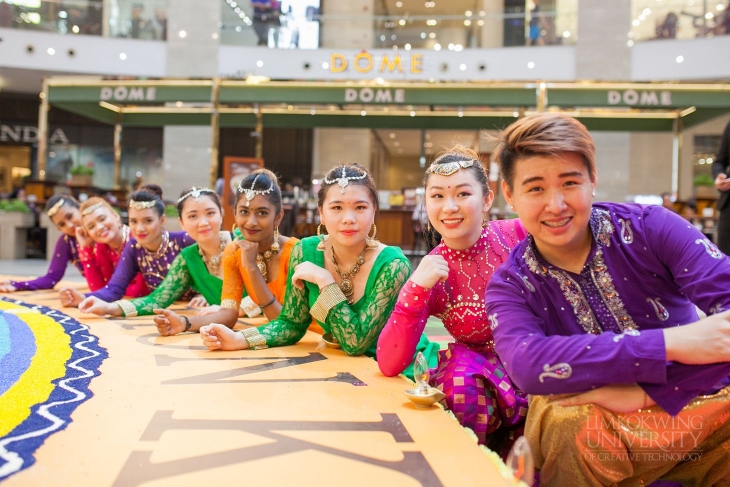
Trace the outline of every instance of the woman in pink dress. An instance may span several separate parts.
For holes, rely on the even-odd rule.
[[[527,235],[518,220],[489,222],[488,213],[494,198],[488,187],[486,172],[476,153],[465,148],[455,148],[440,155],[426,172],[424,202],[430,225],[442,235],[442,241],[420,264],[401,291],[393,312],[378,341],[377,358],[380,369],[387,377],[399,374],[409,364],[429,316],[439,317],[455,341],[440,353],[439,363],[432,377],[432,385],[445,393],[444,405],[451,410],[462,425],[474,431],[480,442],[499,452],[506,452],[520,431],[527,412],[527,397],[515,388],[495,353],[490,325],[485,312],[485,289],[496,268],[506,260],[510,250]]]

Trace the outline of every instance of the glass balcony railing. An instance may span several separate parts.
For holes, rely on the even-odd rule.
[[[691,39],[717,36],[730,34],[730,12],[728,8],[730,4],[715,0],[632,0],[632,22],[627,41],[629,47],[636,42],[661,39]]]
[[[449,49],[457,51],[468,48],[496,48],[509,46],[574,44],[577,39],[577,11],[543,11],[536,14],[525,8],[517,8],[503,14],[493,14],[482,11],[462,13],[458,15],[385,15],[361,16],[320,14],[318,0],[305,0],[297,10],[297,1],[283,2],[281,10],[269,11],[263,14],[254,10],[248,2],[240,3],[236,0],[224,0],[221,27],[221,43],[228,45],[255,46],[266,46],[270,48],[289,48],[314,49],[328,44],[324,39],[335,37],[331,33],[349,33],[354,29],[363,29],[372,33],[371,44],[363,48],[424,49],[444,50]]]
[[[377,13],[373,15],[327,15],[321,13],[320,0],[284,0],[280,2],[264,2],[243,0],[221,0],[221,19],[217,36],[222,45],[259,46],[283,49],[316,49],[322,47],[338,47],[337,40],[356,31],[363,42],[362,48],[460,50],[472,48],[496,48],[512,46],[574,44],[577,39],[577,11],[547,10],[536,12],[531,0],[500,13],[469,11],[446,15],[411,14],[395,15]],[[0,27],[74,35],[84,35],[151,40],[167,40],[167,0],[0,0]]]
[[[154,40],[165,40],[167,25],[167,0],[146,0],[142,2],[131,0],[0,0],[0,27],[39,31],[61,34],[86,35]]]

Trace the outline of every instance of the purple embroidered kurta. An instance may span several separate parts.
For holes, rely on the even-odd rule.
[[[695,304],[708,315],[730,309],[730,260],[686,220],[659,206],[601,203],[594,205],[590,222],[593,238],[591,251],[580,274],[568,272],[549,264],[539,256],[530,237],[515,247],[507,263],[499,268],[489,284],[486,296],[487,312],[492,326],[496,349],[509,375],[518,387],[530,394],[578,393],[610,384],[637,383],[670,414],[675,415],[696,396],[714,392],[729,383],[730,363],[707,365],[687,365],[667,361],[662,329],[698,321]]]
[[[76,266],[82,275],[84,275],[83,266],[79,258],[78,246],[76,238],[63,234],[57,241],[47,274],[32,280],[26,281],[10,281],[13,286],[18,290],[22,291],[27,290],[37,290],[52,289],[64,276],[69,261]]]
[[[109,282],[105,287],[92,293],[87,293],[87,296],[94,296],[107,302],[111,302],[122,298],[127,287],[138,272],[142,274],[150,292],[155,289],[164,279],[172,263],[182,249],[194,243],[193,239],[185,232],[165,232],[169,237],[163,237],[163,242],[160,249],[156,252],[150,252],[133,238],[126,244],[114,273]]]

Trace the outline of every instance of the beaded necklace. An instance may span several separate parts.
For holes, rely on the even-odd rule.
[[[338,285],[347,299],[349,304],[353,304],[354,285],[353,280],[355,275],[360,269],[365,262],[365,252],[370,248],[366,245],[363,250],[357,258],[356,263],[351,267],[349,272],[343,272],[339,269],[334,250],[332,246],[332,260],[336,272],[342,281]]]

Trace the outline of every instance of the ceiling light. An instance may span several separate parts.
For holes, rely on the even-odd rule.
[[[465,16],[467,17],[471,17],[472,15],[472,11],[467,10],[466,12],[465,10]]]
[[[411,117],[415,117],[416,113],[415,111],[411,111],[410,114]]]
[[[470,26],[471,24],[471,20],[467,19],[463,21],[465,26]]]
[[[53,48],[49,48],[48,47],[47,52],[50,55],[54,55],[55,53],[55,49]]]
[[[435,51],[440,51],[441,49],[441,45],[439,43],[435,43],[433,47]]]
[[[121,53],[120,52],[119,57],[122,60],[126,60],[127,58],[127,57],[126,53]]]
[[[533,69],[535,67],[535,63],[531,61],[527,63],[527,67],[530,69]]]
[[[676,62],[678,63],[682,63],[684,61],[684,57],[681,55],[680,55],[676,57]]]
[[[322,64],[322,68],[326,70],[327,69],[329,69],[329,64],[327,62],[323,62]]]
[[[396,5],[397,8],[401,8],[403,5],[404,4],[400,1],[397,1],[395,5]]]
[[[405,46],[405,50],[409,50],[411,49],[411,45],[410,43],[406,43]]]
[[[260,68],[263,67],[263,61],[261,60],[259,60],[256,62],[256,66]]]
[[[396,138],[396,134],[394,133],[390,133],[389,136],[391,138]]]
[[[400,26],[404,26],[406,24],[406,20],[404,19],[400,19],[398,23],[399,23]]]
[[[459,70],[465,71],[467,67],[466,64],[462,64],[464,63],[460,64],[459,68],[461,69]]]
[[[188,35],[187,34],[185,30],[180,30],[178,35],[179,35],[180,38],[184,38]]]
[[[76,25],[75,24],[72,28],[72,32],[76,34],[78,34],[80,30],[78,26]]]

